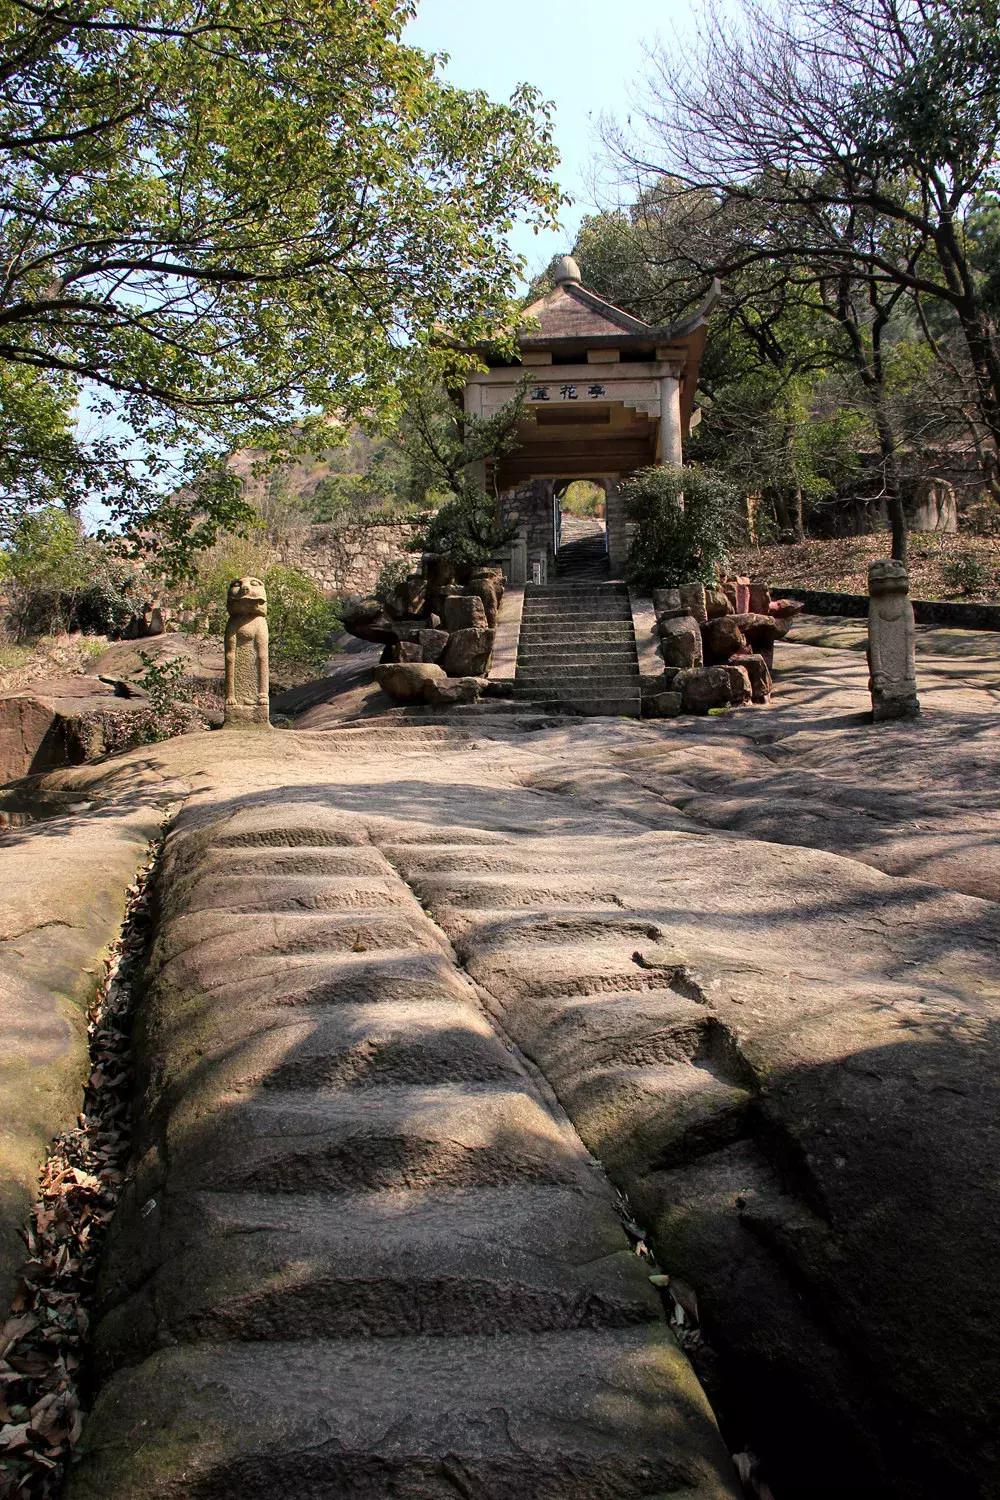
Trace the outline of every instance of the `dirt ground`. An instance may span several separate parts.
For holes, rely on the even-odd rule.
[[[767,579],[780,591],[781,586],[860,594],[867,593],[867,567],[872,561],[889,555],[889,536],[885,533],[870,535],[741,548],[731,556],[735,571]],[[913,533],[910,540],[911,597],[924,600],[1000,601],[1000,537],[973,536],[969,534]],[[962,563],[977,565],[978,577],[967,578],[963,587],[954,569]]]

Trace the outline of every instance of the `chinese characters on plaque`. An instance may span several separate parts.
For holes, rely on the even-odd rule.
[[[579,399],[579,393],[577,384],[565,383],[558,386],[558,395],[560,399],[567,401]],[[549,387],[542,385],[536,385],[531,392],[530,400],[539,402],[552,400],[552,394]],[[598,399],[607,395],[604,384],[592,383],[586,387],[586,395],[591,399]]]

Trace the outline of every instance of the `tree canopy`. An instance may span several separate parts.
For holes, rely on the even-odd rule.
[[[98,495],[123,524],[141,524],[165,490],[196,478],[212,455],[242,444],[309,443],[329,412],[346,419],[384,403],[439,323],[470,345],[501,319],[520,268],[504,239],[516,216],[549,224],[558,205],[548,107],[527,85],[502,104],[444,82],[439,62],[402,42],[412,0],[241,0],[3,0],[0,4],[0,254],[0,411],[9,443],[0,468],[0,524],[36,503]],[[189,509],[224,515],[233,491],[203,483]],[[172,523],[175,546],[184,550],[184,507]],[[81,404],[94,415],[97,442],[77,418]]]

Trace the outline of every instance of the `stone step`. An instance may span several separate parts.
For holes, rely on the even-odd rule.
[[[635,661],[619,662],[552,664],[539,664],[527,663],[518,668],[514,686],[522,687],[526,684],[556,685],[561,682],[606,681],[627,685],[629,692],[639,687],[639,674]]]
[[[564,1187],[520,1186],[438,1191],[387,1190],[331,1200],[322,1194],[196,1193],[172,1197],[161,1227],[162,1264],[151,1283],[142,1284],[100,1325],[99,1358],[104,1376],[133,1357],[136,1330],[156,1317],[158,1343],[235,1339],[257,1341],[497,1334],[583,1328],[621,1328],[659,1321],[660,1302],[639,1270],[613,1214],[596,1215],[586,1196]],[[197,1272],[207,1255],[226,1274],[208,1281]]]
[[[581,1160],[571,1141],[526,1089],[490,1084],[431,1087],[381,1086],[361,1090],[268,1088],[254,1098],[218,1099],[219,1117],[208,1134],[195,1131],[176,1144],[170,1157],[173,1189],[227,1189],[284,1194],[310,1191],[341,1195],[366,1190],[468,1188],[526,1183],[563,1185],[581,1181]]]
[[[627,640],[611,641],[567,641],[551,643],[541,640],[529,642],[519,656],[519,661],[546,659],[555,663],[576,661],[631,660],[635,658],[633,643]]]
[[[641,703],[637,697],[605,698],[541,695],[532,694],[525,695],[551,712],[566,712],[578,714],[582,716],[618,716],[641,717]]]
[[[519,643],[547,640],[581,640],[634,641],[634,631],[631,621],[596,622],[589,620],[577,622],[562,620],[541,622],[525,622],[522,626]]]
[[[331,1496],[437,1500],[453,1493],[498,1498],[518,1494],[543,1500],[581,1500],[684,1492],[701,1500],[734,1500],[739,1490],[724,1446],[684,1355],[668,1329],[634,1328],[470,1336],[185,1345],[159,1350],[137,1368],[122,1371],[105,1386],[97,1401],[69,1487],[69,1500],[163,1500],[172,1495],[240,1496],[242,1500]]]

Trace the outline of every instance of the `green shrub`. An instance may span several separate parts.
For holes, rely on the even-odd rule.
[[[123,563],[94,550],[91,580],[77,596],[74,612],[74,622],[77,628],[88,633],[119,637],[142,604],[142,582],[134,570]]]
[[[277,673],[309,673],[321,668],[330,652],[330,642],[341,621],[336,601],[327,600],[319,586],[300,569],[280,562],[277,553],[259,531],[248,537],[227,537],[200,557],[194,579],[178,594],[177,602],[205,622],[206,634],[221,636],[227,623],[226,598],[229,583],[235,577],[252,576],[261,578],[267,591],[271,666]]]
[[[407,577],[414,572],[414,564],[406,559],[396,559],[382,564],[373,593],[385,608],[391,605],[399,589]]]
[[[298,568],[282,564],[274,564],[265,570],[263,577],[267,593],[271,660],[278,667],[296,671],[321,669],[330,654],[332,637],[341,624],[337,603],[327,599],[316,582]]]
[[[75,519],[61,507],[53,506],[26,515],[20,520],[4,553],[3,573],[10,598],[10,628],[16,638],[22,640],[71,628],[77,598],[89,580],[81,530]]]
[[[484,564],[516,536],[516,526],[503,524],[500,519],[498,500],[471,480],[447,498],[430,518],[426,527],[410,544],[411,550],[444,555],[456,569]]]
[[[738,507],[738,495],[734,484],[715,469],[656,467],[639,470],[621,486],[627,515],[635,527],[627,562],[628,579],[647,589],[691,582],[714,582],[726,566],[728,545],[733,531]]]
[[[994,581],[993,572],[983,564],[981,560],[973,554],[969,553],[949,559],[942,566],[942,575],[949,590],[965,594],[985,592]]]

